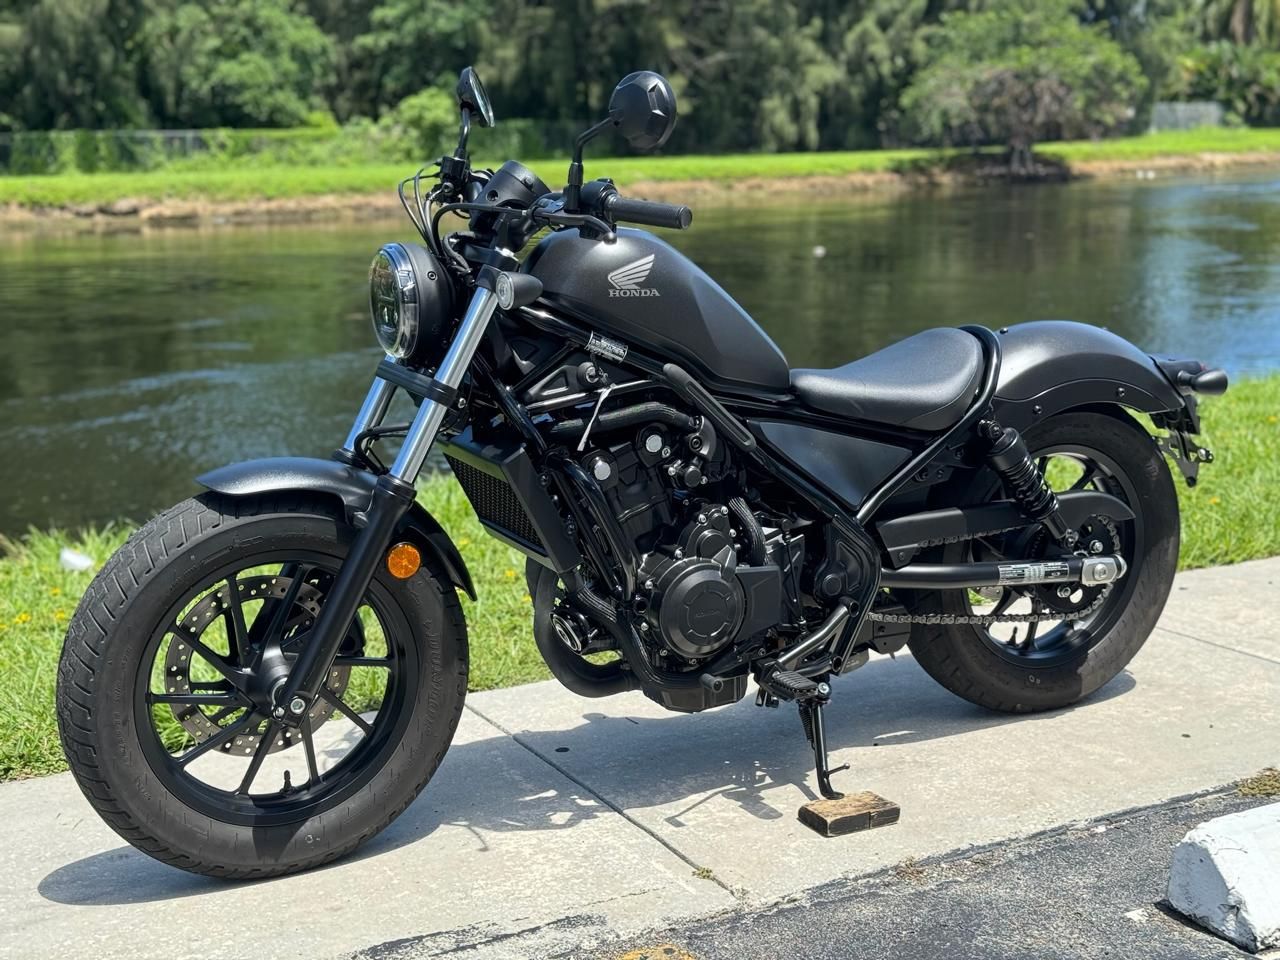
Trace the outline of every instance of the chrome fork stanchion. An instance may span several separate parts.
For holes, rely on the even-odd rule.
[[[498,304],[494,292],[478,286],[456,336],[435,375],[436,381],[450,390],[456,390],[461,383]],[[410,484],[415,481],[448,410],[448,405],[434,400],[424,399],[389,472],[391,476]]]
[[[414,482],[450,407],[438,400],[424,398],[390,471],[378,479],[360,529],[326,597],[308,639],[287,678],[274,695],[273,718],[291,726],[299,725],[320,691],[326,675],[399,522],[414,501]],[[492,291],[478,286],[457,334],[434,378],[440,386],[454,392],[462,381],[498,304]],[[391,392],[384,398],[376,382],[353,430],[357,434],[367,428],[361,422],[384,414]]]
[[[344,443],[338,452],[344,455],[354,455],[357,441],[361,434],[370,429],[381,425],[389,407],[396,387],[387,381],[375,376]],[[394,358],[389,355],[385,359],[394,362]]]

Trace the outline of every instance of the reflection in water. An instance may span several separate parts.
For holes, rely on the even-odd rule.
[[[376,362],[365,302],[367,261],[382,241],[413,238],[402,222],[332,227],[304,226],[92,236],[15,234],[0,243],[0,532],[145,516],[194,491],[193,474],[232,460],[284,453],[324,455],[344,436]],[[1273,177],[1066,185],[878,198],[802,198],[793,204],[698,211],[695,229],[683,234],[663,233],[738,297],[797,365],[835,365],[929,326],[978,322],[994,327],[1047,316],[1105,324],[1151,351],[1199,355],[1238,373],[1280,369],[1280,181]]]

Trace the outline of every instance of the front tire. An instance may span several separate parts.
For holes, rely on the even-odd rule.
[[[1154,628],[1166,602],[1176,570],[1180,539],[1178,502],[1167,464],[1146,431],[1123,412],[1076,411],[1058,415],[1023,432],[1033,459],[1053,457],[1055,450],[1090,456],[1104,464],[1091,486],[1123,498],[1137,517],[1119,530],[1128,571],[1091,623],[1061,629],[1060,650],[1046,643],[1019,656],[1016,646],[994,641],[988,628],[967,624],[915,624],[908,645],[919,664],[942,686],[970,702],[1000,712],[1021,713],[1062,708],[1096,691],[1116,676],[1138,652]],[[912,594],[907,603],[914,614],[965,615],[976,612],[967,590]],[[964,489],[951,492],[950,503],[977,503],[1001,495],[998,482],[986,469]],[[942,562],[964,562],[972,544],[958,544],[942,549]]]
[[[258,613],[269,623],[258,639],[280,622],[281,656],[295,658],[316,610],[355,537],[337,504],[299,494],[237,499],[207,494],[177,505],[143,527],[111,558],[89,587],[70,625],[59,667],[56,703],[61,740],[71,769],[89,802],[119,835],[150,856],[188,871],[225,878],[260,878],[308,869],[342,856],[383,829],[410,804],[437,769],[458,724],[467,685],[467,632],[456,594],[443,576],[426,566],[409,580],[396,580],[380,565],[332,675],[335,681],[304,726],[306,735],[273,725],[251,698],[252,685],[235,686],[252,657]],[[300,591],[289,597],[290,571],[298,574]],[[311,738],[326,723],[333,724],[327,740]],[[272,603],[285,611],[277,622],[268,615]],[[210,770],[207,783],[195,770]]]

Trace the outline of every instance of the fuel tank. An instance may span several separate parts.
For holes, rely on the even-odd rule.
[[[582,238],[574,229],[551,233],[536,246],[522,268],[542,281],[545,301],[603,333],[668,358],[699,373],[712,385],[731,390],[748,387],[784,393],[790,387],[789,366],[781,351],[747,313],[706,273],[673,247],[645,231],[622,228],[614,243]]]

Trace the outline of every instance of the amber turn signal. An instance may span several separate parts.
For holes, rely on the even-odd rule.
[[[386,566],[391,575],[399,579],[405,580],[417,573],[421,566],[422,558],[419,549],[411,543],[402,542],[393,546],[388,552],[386,558]]]

